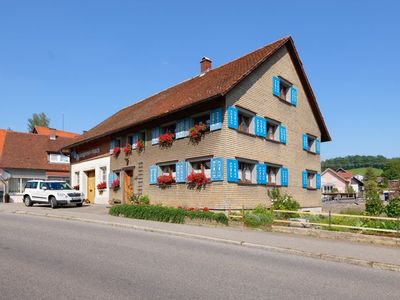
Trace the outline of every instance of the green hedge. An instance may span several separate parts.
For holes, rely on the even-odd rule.
[[[228,219],[225,214],[221,213],[208,212],[202,211],[187,211],[183,209],[177,208],[159,206],[137,205],[114,205],[109,211],[110,215],[118,216],[122,216],[130,218],[149,220],[164,222],[175,223],[184,223],[185,216],[191,219],[199,219],[203,220],[214,221],[227,225],[228,223]]]

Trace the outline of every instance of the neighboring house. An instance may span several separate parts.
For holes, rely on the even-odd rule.
[[[72,137],[76,137],[78,135],[54,129],[44,132],[40,130],[33,133],[24,133],[0,129],[0,168],[12,176],[6,183],[0,181],[0,190],[4,193],[10,193],[12,201],[22,201],[22,192],[27,181],[31,179],[57,179],[69,181],[70,176],[69,167],[70,169],[69,157],[59,151],[61,148],[72,141]]]
[[[357,196],[361,196],[364,188],[364,183],[356,177],[352,175],[352,173],[341,168],[335,171],[329,168],[322,172],[321,179],[322,193],[327,194],[332,193],[334,189],[337,189],[337,192],[342,193],[346,193],[349,186],[351,186],[357,195]]]
[[[72,184],[79,184],[82,192],[92,189],[108,175],[107,188],[118,183],[120,188],[110,189],[110,199],[126,202],[132,193],[149,195],[152,203],[161,203],[171,206],[187,206],[217,208],[225,208],[232,205],[243,205],[253,207],[260,203],[269,203],[267,192],[274,187],[278,187],[298,200],[303,208],[321,208],[320,177],[320,143],[331,139],[292,39],[289,36],[214,69],[210,59],[204,57],[200,63],[200,74],[192,78],[121,110],[82,135],[67,147],[71,151]],[[203,174],[210,180],[204,189],[189,188],[186,177],[193,172]],[[199,124],[207,125],[207,132],[199,142],[190,142],[190,129]],[[119,149],[129,144],[134,147],[131,155],[122,152],[115,157],[112,153],[114,148]],[[170,132],[174,134],[172,147],[162,147],[162,142]],[[158,181],[171,179],[175,182],[165,188],[159,186]],[[143,152],[136,151],[143,140]],[[97,193],[94,202],[103,202],[97,200]],[[103,172],[98,171],[103,165]]]
[[[400,197],[400,179],[396,179],[398,180],[388,180],[388,188],[389,198],[391,199],[396,197]]]

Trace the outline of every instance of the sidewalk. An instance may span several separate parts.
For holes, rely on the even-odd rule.
[[[54,210],[48,207],[42,206],[26,207],[22,204],[6,204],[0,203],[0,214],[7,213],[25,214],[46,217],[87,222],[162,233],[180,236],[210,240],[232,244],[263,249],[277,252],[286,253],[363,266],[396,271],[400,271],[400,250],[396,248],[339,240],[331,240],[290,234],[226,227],[209,227],[166,223],[117,217],[108,215],[108,210],[105,206],[99,205],[86,206],[79,208],[63,208]]]

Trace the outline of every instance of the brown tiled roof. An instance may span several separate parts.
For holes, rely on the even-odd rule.
[[[64,165],[62,164],[52,164],[48,163],[48,153],[57,152],[68,143],[71,143],[71,139],[67,138],[59,137],[55,140],[50,140],[49,136],[37,134],[2,130],[4,133],[4,142],[3,149],[0,156],[0,168],[30,169],[56,171],[69,171],[69,164]]]
[[[330,141],[329,133],[326,127],[310,85],[304,71],[291,37],[286,37],[248,54],[221,66],[210,70],[204,74],[183,82],[132,105],[121,110],[74,140],[70,147],[114,133],[119,131],[188,107],[206,100],[210,100],[224,95],[228,92],[262,63],[283,46],[287,45],[290,53],[293,55],[297,70],[303,82],[315,116],[319,124],[322,134],[321,141]]]
[[[77,137],[80,135],[75,133],[74,133],[56,129],[52,128],[45,127],[41,126],[35,126],[32,132],[37,134],[51,136],[49,135],[54,135],[58,137],[73,138]]]

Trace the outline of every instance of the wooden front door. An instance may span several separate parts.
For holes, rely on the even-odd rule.
[[[95,171],[90,171],[88,172],[87,173],[87,198],[90,203],[94,203],[95,193]]]
[[[133,170],[125,170],[124,173],[124,180],[123,184],[124,190],[124,202],[126,203],[130,202],[129,201],[130,196],[134,193],[133,186]]]

